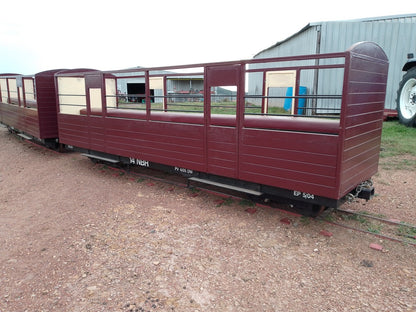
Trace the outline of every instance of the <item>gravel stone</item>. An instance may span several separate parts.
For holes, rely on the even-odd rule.
[[[20,140],[0,127],[0,311],[71,311],[76,312],[118,311],[315,311],[416,311],[416,247],[387,240],[380,242],[375,236],[339,227],[312,219],[305,219],[263,206],[255,206],[255,213],[247,212],[247,205],[202,191],[196,196],[188,189],[153,180],[117,174],[108,167],[93,163],[76,153],[59,154]],[[377,196],[368,202],[359,200],[346,204],[346,209],[362,210],[383,214],[387,217],[415,224],[416,174],[410,170],[380,170],[374,179]],[[379,252],[368,247],[377,240],[387,252]],[[330,237],[320,234],[323,228],[334,235]]]

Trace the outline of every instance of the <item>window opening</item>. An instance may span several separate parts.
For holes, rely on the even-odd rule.
[[[60,113],[65,114],[80,115],[81,113],[86,114],[86,97],[85,78],[79,77],[58,77],[58,92]]]
[[[107,109],[113,109],[117,108],[117,98],[119,90],[117,90],[116,79],[112,78],[107,78],[106,77],[105,82],[105,83],[106,105]]]
[[[186,75],[184,76],[169,76],[166,78],[167,92],[166,111],[189,113],[204,113],[204,80],[202,76],[198,75]]]
[[[146,97],[145,92],[145,83],[127,83],[127,101],[126,105],[120,106],[120,108],[128,108],[145,109],[146,107],[145,101]]]
[[[282,98],[285,96],[292,96],[291,92],[294,88],[296,84],[296,71],[292,70],[288,71],[270,71],[266,72],[265,79],[265,87],[264,94],[265,98],[262,104],[262,113],[267,114],[269,111],[269,106],[277,113],[284,113],[288,112],[293,114],[293,110],[294,102],[293,98]]]
[[[237,86],[211,86],[211,105],[210,109],[211,115],[223,114],[236,116],[237,104]]]
[[[0,79],[1,99],[1,100],[3,103],[7,103],[9,102],[8,91],[7,82],[7,78],[4,78]]]
[[[18,94],[17,82],[16,78],[9,78],[8,81],[8,87],[10,99],[9,97],[9,103],[15,105],[19,105]]]
[[[102,109],[102,101],[101,88],[89,88],[90,103],[90,107],[91,111],[93,110],[102,112],[101,111]]]
[[[314,65],[299,67],[295,70],[254,69],[247,69],[246,78],[247,91],[245,95],[245,115],[266,115],[307,117],[328,118],[333,118],[338,119],[340,114],[342,100],[343,78],[344,73],[343,64],[331,64],[319,66]],[[296,93],[295,91],[296,86],[298,88]]]
[[[164,109],[165,107],[164,86],[164,78],[162,77],[150,77],[149,80],[149,85],[151,98],[150,99],[151,105],[151,109],[158,110]]]
[[[25,105],[28,108],[35,108],[37,107],[34,80],[33,78],[23,78],[24,93]]]

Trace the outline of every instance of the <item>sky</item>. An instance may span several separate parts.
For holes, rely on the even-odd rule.
[[[299,0],[295,1],[261,0],[244,1],[240,0],[210,0],[206,1],[174,0],[68,0],[20,0],[3,2],[1,6],[0,29],[0,73],[34,74],[41,71],[62,68],[91,68],[101,70],[111,70],[129,68],[137,66],[149,67],[249,59],[262,50],[296,33],[309,23],[336,20],[342,20],[415,13],[416,9],[412,0],[378,2],[357,0],[341,1]]]

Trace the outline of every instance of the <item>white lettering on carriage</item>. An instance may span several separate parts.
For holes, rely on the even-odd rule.
[[[188,174],[193,174],[193,170],[184,168],[176,167],[174,167],[174,170],[181,173]]]
[[[131,158],[130,156],[130,164],[132,164],[144,167],[150,167],[150,165],[149,161],[137,159],[135,158]]]
[[[313,194],[297,191],[293,191],[293,195],[296,197],[302,196],[305,199],[309,199],[313,200],[315,196]]]

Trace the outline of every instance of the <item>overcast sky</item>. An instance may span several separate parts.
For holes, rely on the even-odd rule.
[[[360,18],[412,13],[416,12],[414,1],[388,1],[378,2],[357,0],[339,1],[299,0],[295,1],[261,0],[242,1],[226,0],[191,1],[185,0],[109,0],[20,0],[3,2],[1,6],[0,29],[0,73],[12,72],[23,74],[32,74],[45,70],[60,68],[76,68],[85,67],[103,70],[120,69],[137,66],[159,66],[235,60],[251,58],[258,52],[295,33],[311,22],[355,19]]]

